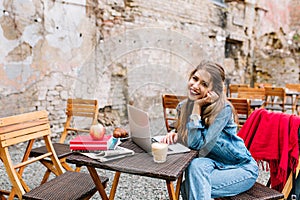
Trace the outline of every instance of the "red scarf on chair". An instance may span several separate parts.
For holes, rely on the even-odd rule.
[[[281,192],[286,182],[288,173],[292,170],[295,171],[298,163],[299,150],[298,143],[298,128],[300,124],[300,118],[297,116],[276,112],[270,112],[264,109],[257,109],[249,117],[241,129],[238,134],[244,141],[246,146],[249,150],[256,161],[266,161],[269,163],[270,169],[271,187]]]

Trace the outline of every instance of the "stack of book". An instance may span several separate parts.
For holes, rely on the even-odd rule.
[[[100,140],[95,140],[89,135],[79,135],[74,138],[75,139],[70,140],[70,150],[75,151],[104,151],[115,148],[117,142],[115,138],[112,137],[112,135],[106,135]]]

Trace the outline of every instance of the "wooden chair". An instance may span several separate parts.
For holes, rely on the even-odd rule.
[[[187,96],[183,96],[170,94],[163,94],[162,97],[162,101],[164,118],[167,131],[169,132],[173,129],[175,128],[176,118],[176,108],[179,102],[180,102],[187,98]]]
[[[285,112],[286,110],[285,106],[286,100],[286,93],[284,88],[280,87],[265,87],[265,107],[267,110],[274,111],[278,111]]]
[[[300,106],[299,102],[300,98],[300,84],[294,83],[286,83],[285,85],[287,101],[286,102],[286,106],[287,104],[290,108],[291,106],[292,114],[293,114],[297,111],[298,116],[299,114],[299,112],[298,107]]]
[[[238,128],[241,128],[245,122],[248,118],[251,112],[250,102],[249,99],[243,98],[227,98],[231,103],[235,109],[236,114],[237,112],[239,122],[238,124]]]
[[[83,199],[89,199],[97,190],[93,180],[89,174],[85,173],[68,171],[63,174],[63,169],[52,144],[50,136],[51,132],[47,111],[36,111],[34,112],[28,113],[2,118],[0,118],[0,158],[4,165],[12,186],[11,191],[6,191],[5,195],[8,195],[8,199],[12,199],[16,196],[20,199],[46,199],[51,200],[62,199],[66,200]],[[23,173],[26,167],[30,167],[34,163],[47,158],[51,160],[54,169],[58,176],[43,184],[33,188],[30,188],[22,176]],[[31,158],[29,156],[31,150],[35,143],[35,141],[41,139],[45,142],[47,151],[43,154],[37,157]],[[24,155],[21,151],[17,152],[23,155],[23,159],[19,161],[13,160],[12,159],[10,150],[16,145],[27,143],[27,147],[24,151]],[[103,188],[105,186],[108,180],[106,177],[101,177]]]
[[[245,88],[249,88],[250,87],[249,84],[229,84],[229,97],[237,97],[238,92],[238,88],[243,88],[241,87]]]
[[[67,119],[65,124],[63,133],[62,134],[59,143],[64,143],[69,132],[72,131],[77,133],[82,132],[84,132],[89,133],[89,129],[91,125],[96,124],[98,123],[97,119],[98,115],[98,102],[97,100],[83,99],[68,99],[67,102],[67,107],[66,111]],[[86,125],[86,129],[75,128],[75,124],[70,123],[75,119],[73,118],[77,117],[90,118],[92,122],[91,123]]]
[[[72,167],[67,164],[66,159],[72,152],[70,151],[69,144],[66,143],[66,139],[69,134],[74,132],[78,133],[82,132],[89,133],[89,129],[91,125],[97,123],[98,109],[98,100],[80,99],[68,99],[67,102],[66,114],[67,116],[66,122],[64,126],[64,130],[62,134],[58,143],[53,143],[54,148],[63,167],[65,169],[69,171],[74,171]],[[40,161],[47,167],[47,171],[45,173],[43,178],[42,183],[47,180],[51,172],[56,173],[52,169],[52,161],[44,159]],[[91,124],[86,124],[86,129],[75,127],[74,121],[76,118],[82,120],[86,118],[91,120]],[[37,157],[43,154],[47,151],[46,146],[40,146],[42,147],[33,148],[31,152],[30,151],[30,156]],[[75,171],[80,171],[78,166]]]
[[[238,88],[238,98],[257,99],[264,100],[265,100],[265,89],[263,88],[254,88],[248,87],[250,88]]]
[[[254,88],[259,88],[272,87],[272,83],[256,83],[258,82],[254,83]]]

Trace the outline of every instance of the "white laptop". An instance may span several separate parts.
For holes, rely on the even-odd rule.
[[[148,113],[141,110],[133,106],[129,105],[127,107],[128,111],[129,125],[130,133],[132,141],[147,152],[151,154],[151,144],[154,142],[158,142],[165,136],[157,136],[153,137],[151,136],[150,127],[150,122],[149,118]],[[174,144],[170,145],[169,146],[168,154],[172,154],[188,152],[191,150],[189,148],[179,143]]]

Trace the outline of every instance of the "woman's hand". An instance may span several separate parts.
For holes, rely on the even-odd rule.
[[[173,144],[177,142],[178,137],[177,133],[171,131],[171,132],[168,133],[160,142],[169,144]]]
[[[201,108],[204,105],[214,103],[219,97],[217,93],[213,91],[208,91],[206,97],[199,99],[195,101],[195,104],[198,104]]]

